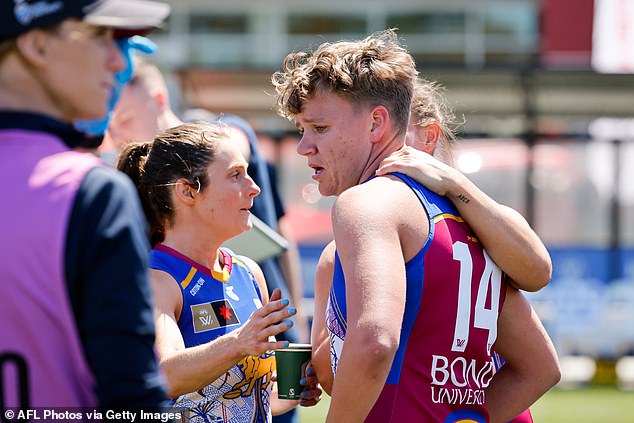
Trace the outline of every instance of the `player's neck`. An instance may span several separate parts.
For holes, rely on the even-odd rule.
[[[365,181],[376,175],[376,171],[380,165],[382,161],[394,152],[402,148],[405,144],[404,136],[393,136],[381,142],[373,144],[368,160],[361,175],[360,183]]]
[[[192,260],[207,268],[222,271],[222,263],[219,258],[219,249],[222,243],[209,239],[203,239],[200,235],[196,236],[192,236],[179,231],[172,231],[168,230],[165,239],[162,244],[177,251]]]

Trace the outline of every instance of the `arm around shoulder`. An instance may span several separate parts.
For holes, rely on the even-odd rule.
[[[527,291],[537,291],[549,283],[552,271],[552,264],[550,256],[545,246],[537,234],[519,212],[507,206],[498,203],[481,190],[464,175],[458,171],[454,169],[455,181],[447,195],[456,206],[460,214],[464,218],[480,240],[491,257],[502,270],[512,278],[514,287]]]
[[[513,278],[514,287],[528,291],[536,291],[547,285],[551,278],[552,264],[550,256],[543,242],[520,213],[509,207],[499,204],[472,182],[466,175],[426,153],[407,146],[384,160],[377,173],[398,172],[405,173],[439,195],[447,196],[452,202],[480,240],[491,257],[503,271]]]

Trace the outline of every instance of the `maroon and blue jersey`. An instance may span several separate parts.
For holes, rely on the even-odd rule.
[[[429,235],[422,249],[406,265],[406,299],[399,345],[384,387],[366,422],[399,422],[412,421],[454,423],[461,422],[484,423],[490,421],[485,405],[485,391],[495,371],[492,356],[493,348],[497,335],[497,323],[506,291],[505,276],[488,256],[480,243],[449,200],[432,192],[405,175],[393,174],[403,180],[412,190],[425,208],[426,214],[420,217],[429,219]],[[336,253],[333,281],[326,312],[326,323],[330,338],[331,363],[335,377],[346,333],[346,284],[339,257]],[[389,310],[376,310],[389,318],[394,318]]]

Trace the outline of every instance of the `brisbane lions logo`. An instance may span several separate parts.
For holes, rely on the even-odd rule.
[[[267,352],[258,357],[254,356],[248,356],[241,360],[237,365],[245,376],[241,381],[233,386],[232,390],[226,393],[223,397],[227,399],[234,399],[243,396],[250,396],[254,389],[267,389],[271,381],[272,375],[275,368],[275,360],[272,352]]]

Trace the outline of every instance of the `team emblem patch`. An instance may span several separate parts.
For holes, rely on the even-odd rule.
[[[486,419],[478,411],[472,410],[464,409],[466,410],[461,410],[450,413],[445,420],[444,423],[486,423]]]
[[[228,300],[220,300],[208,303],[192,305],[191,308],[193,324],[195,333],[203,332],[223,327],[240,324],[240,321],[231,304]]]

